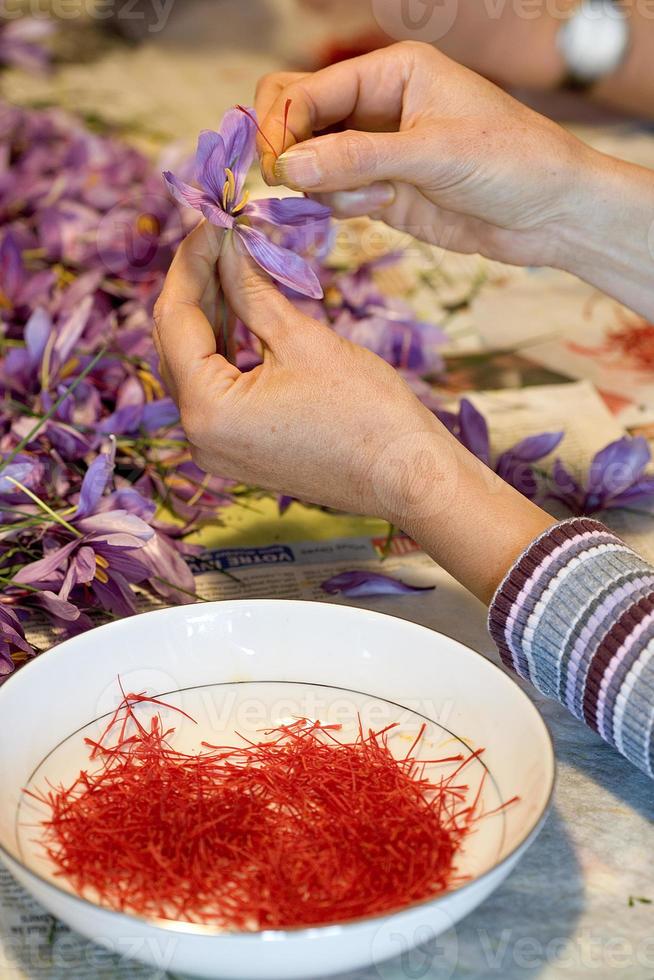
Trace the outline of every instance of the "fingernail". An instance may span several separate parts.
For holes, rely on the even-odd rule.
[[[395,196],[395,188],[390,182],[377,182],[366,187],[350,191],[341,191],[331,194],[332,205],[336,211],[351,214],[360,214],[386,207],[393,203]]]
[[[271,152],[266,152],[261,156],[260,167],[263,179],[269,185],[277,182],[278,177],[275,171],[275,167],[276,159]]]
[[[322,175],[317,155],[312,149],[299,146],[286,151],[278,157],[274,166],[275,175],[292,189],[302,190],[317,186],[321,183]]]

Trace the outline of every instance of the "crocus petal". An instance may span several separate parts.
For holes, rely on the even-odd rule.
[[[143,542],[138,541],[139,549],[117,548],[99,541],[94,547],[95,552],[108,562],[107,574],[111,577],[117,572],[127,581],[133,584],[141,582],[150,575],[150,569],[146,562],[137,557],[144,553]]]
[[[73,588],[79,584],[89,584],[95,576],[96,568],[95,554],[91,546],[82,546],[71,556],[65,576],[59,591],[59,599],[67,600]]]
[[[147,403],[144,407],[141,422],[142,427],[147,433],[151,433],[161,428],[168,427],[179,421],[179,410],[171,398],[167,397]]]
[[[583,492],[581,485],[570,472],[558,457],[553,464],[552,474],[557,490],[569,493],[582,494]]]
[[[109,582],[105,584],[96,579],[93,583],[93,591],[103,607],[121,617],[132,615],[136,611],[133,594],[128,584],[120,574],[110,576]]]
[[[219,133],[209,130],[204,130],[199,133],[195,162],[195,179],[199,181],[202,173],[209,159],[213,155],[217,157],[218,152],[222,153],[222,160],[221,169],[223,172],[223,184],[225,179],[224,172],[224,167],[228,165],[226,161],[225,145],[221,135]]]
[[[226,171],[224,147],[218,144],[207,158],[198,176],[198,181],[204,189],[208,198],[215,202],[222,202],[223,190],[227,178]]]
[[[544,433],[528,437],[516,444],[508,451],[514,458],[519,459],[525,462],[534,462],[543,458],[553,451],[560,443],[564,434],[562,430],[558,432]]]
[[[173,196],[182,204],[199,210],[202,204],[207,203],[207,198],[204,192],[186,183],[178,178],[171,171],[165,171],[163,176]]]
[[[405,594],[422,591],[432,590],[435,586],[413,586],[382,574],[359,570],[354,570],[340,573],[321,583],[321,589],[330,594],[341,593],[348,597],[358,597],[382,595]]]
[[[31,366],[34,367],[41,363],[44,349],[53,328],[52,320],[47,311],[39,307],[34,310],[26,323],[24,337]]]
[[[593,494],[614,496],[621,493],[640,477],[651,458],[651,452],[647,440],[641,436],[631,438],[625,436],[609,444],[595,456],[592,462],[588,482],[588,493]]]
[[[461,400],[459,415],[460,439],[465,447],[484,463],[488,465],[490,461],[490,449],[488,428],[485,419],[470,401],[465,398]]]
[[[651,500],[654,496],[654,476],[643,476],[623,492],[617,496],[612,498],[610,502],[612,507],[616,507],[625,506],[640,501]]]
[[[77,545],[79,541],[75,540],[57,549],[47,556],[24,566],[14,574],[13,579],[16,583],[35,584],[51,581]]]
[[[34,596],[36,601],[45,608],[48,613],[66,622],[73,622],[79,619],[80,615],[79,609],[72,603],[48,590],[43,590]]]
[[[246,176],[254,158],[255,152],[256,127],[252,120],[239,109],[234,108],[225,113],[221,123],[219,132],[225,147],[225,165],[232,170],[235,180],[235,189],[237,200],[241,195],[242,187]],[[255,109],[248,109],[252,116],[256,117]]]
[[[255,200],[248,203],[243,210],[245,214],[254,219],[268,222],[277,225],[302,225],[314,222],[328,221],[332,215],[330,209],[312,200],[301,197],[289,197],[281,199],[273,199]]]
[[[230,215],[226,213],[223,209],[207,200],[200,205],[200,210],[204,217],[211,223],[221,228],[228,229],[233,227],[235,223],[235,219]]]
[[[149,565],[148,576],[153,587],[158,593],[179,603],[192,602],[194,598],[186,593],[195,593],[195,584],[192,572],[178,551],[165,534],[157,533],[148,542],[146,546],[139,554]],[[175,588],[176,585],[185,591],[181,592]]]
[[[88,295],[66,319],[63,325],[58,332],[54,347],[62,364],[66,362],[86,327],[93,303],[93,297]]]
[[[135,515],[149,525],[154,516],[157,506],[154,500],[147,499],[133,487],[122,487],[103,499],[99,510],[121,510]]]
[[[236,224],[235,229],[249,253],[259,265],[275,279],[302,294],[317,299],[322,298],[323,292],[319,280],[307,261],[289,250],[273,244],[259,231],[241,224]]]
[[[10,300],[15,297],[23,281],[25,274],[21,251],[15,238],[11,232],[7,232],[0,245],[0,289]]]
[[[114,463],[109,455],[102,453],[95,458],[89,467],[82,482],[78,506],[74,518],[82,518],[86,517],[95,511],[113,474]]]
[[[85,534],[95,534],[104,536],[125,534],[130,535],[138,539],[147,540],[153,535],[153,530],[139,518],[122,510],[103,512],[90,516],[76,522],[78,528]]]

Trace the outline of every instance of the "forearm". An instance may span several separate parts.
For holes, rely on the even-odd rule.
[[[654,173],[647,169],[617,160],[593,150],[587,150],[574,192],[574,205],[570,221],[559,229],[560,266],[617,299],[649,319],[654,319]]]
[[[412,536],[430,556],[482,601],[488,603],[499,583],[520,553],[544,530],[554,523],[554,519],[499,478],[463,447],[457,443],[444,464],[446,472],[431,480],[427,477],[412,495],[415,502],[399,520],[404,530]],[[425,452],[427,458],[443,460],[442,435],[435,435],[433,453]]]
[[[600,523],[585,517],[559,523],[499,479],[461,447],[443,454],[442,436],[435,435],[431,445],[423,444],[422,458],[443,461],[431,484],[424,480],[422,499],[413,487],[413,501],[403,522],[405,528],[436,561],[490,607],[489,628],[505,664],[534,684],[544,695],[557,699],[644,772],[654,776],[654,569]],[[450,493],[444,494],[445,481],[450,478]]]

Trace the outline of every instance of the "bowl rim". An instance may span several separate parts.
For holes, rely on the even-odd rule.
[[[86,908],[164,931],[228,941],[262,941],[279,940],[290,934],[308,937],[327,933],[333,934],[355,927],[377,922],[438,903],[468,890],[513,862],[522,850],[527,848],[543,827],[552,805],[557,775],[557,764],[553,741],[548,725],[535,704],[512,676],[486,656],[447,634],[390,613],[342,603],[312,600],[243,597],[238,599],[212,600],[154,609],[106,623],[57,643],[25,664],[0,685],[0,702],[9,686],[28,669],[38,664],[42,657],[54,654],[62,657],[68,644],[76,644],[96,631],[128,627],[136,620],[151,616],[180,615],[192,608],[199,607],[208,611],[226,606],[326,607],[348,615],[393,619],[412,629],[444,638],[481,660],[490,668],[498,672],[506,683],[514,687],[519,697],[523,699],[545,737],[551,771],[546,796],[541,808],[526,830],[506,855],[481,874],[454,888],[424,899],[383,912],[322,925],[292,926],[281,929],[237,930],[229,931],[206,924],[146,916],[110,908],[62,887],[31,868],[21,859],[13,854],[0,842],[0,858],[10,871],[12,865],[17,866],[23,874],[65,899]]]

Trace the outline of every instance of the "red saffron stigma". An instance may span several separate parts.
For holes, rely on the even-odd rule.
[[[283,131],[281,151],[279,152],[283,153],[285,148],[285,144],[287,131],[288,115],[292,101],[290,98],[285,101],[283,124]]]
[[[423,724],[405,756],[397,758],[388,745],[389,734],[397,725],[365,732],[360,719],[355,740],[339,741],[339,726],[301,719],[265,732],[266,741],[229,745],[202,744],[196,753],[185,753],[173,746],[174,728],[165,728],[161,715],[137,719],[135,708],[147,704],[188,714],[156,698],[125,692],[100,739],[85,739],[98,768],[82,770],[72,784],[24,792],[49,810],[39,839],[55,869],[80,894],[110,908],[143,916],[207,923],[229,930],[277,929],[333,923],[388,912],[437,895],[466,880],[456,866],[463,843],[477,821],[516,802],[516,797],[485,813],[480,802],[483,776],[474,792],[465,783],[466,769],[482,750],[435,760],[416,759],[415,752],[426,731]],[[437,777],[427,777],[426,764],[438,764]]]
[[[238,103],[235,108],[245,114],[253,123],[261,136],[269,146],[276,158],[280,155],[279,154],[271,142],[265,134],[254,116],[248,109]]]

